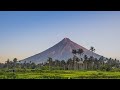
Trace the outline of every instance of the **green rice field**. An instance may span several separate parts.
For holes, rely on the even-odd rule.
[[[0,79],[120,79],[120,72],[110,72],[106,71],[108,72],[104,71],[82,71],[66,70],[50,70],[52,71],[46,70],[36,70],[29,69],[25,70],[17,70],[14,72],[4,70],[0,70]]]

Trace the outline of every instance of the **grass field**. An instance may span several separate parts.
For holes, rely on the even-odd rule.
[[[65,70],[50,70],[52,71],[46,70],[34,70],[28,69],[26,70],[17,70],[17,71],[13,73],[14,72],[8,72],[4,70],[0,70],[0,79],[120,79],[120,72],[113,72],[97,71],[81,71]]]

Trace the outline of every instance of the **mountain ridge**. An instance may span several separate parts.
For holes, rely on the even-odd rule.
[[[38,64],[42,62],[43,62],[47,61],[48,57],[54,58],[52,59],[55,60],[57,59],[58,60],[68,60],[69,58],[73,58],[72,50],[75,49],[83,49],[84,52],[82,56],[81,56],[82,58],[85,54],[86,55],[89,57],[93,55],[95,58],[100,58],[100,55],[97,54],[92,52],[91,51],[76,43],[72,41],[68,38],[65,38],[63,39],[59,42],[53,46],[42,52],[29,57],[22,60],[21,61],[22,63],[26,61],[28,64],[30,61],[35,63]]]

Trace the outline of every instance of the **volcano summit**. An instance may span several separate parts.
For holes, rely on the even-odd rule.
[[[88,57],[92,56],[96,58],[100,58],[101,56],[95,53],[94,53],[78,44],[72,41],[68,38],[65,38],[58,43],[52,47],[42,52],[27,58],[23,60],[20,61],[23,63],[26,61],[28,64],[30,61],[35,63],[38,64],[42,62],[43,62],[47,61],[48,57],[50,57],[54,60],[68,60],[69,58],[73,58],[72,50],[75,49],[83,49],[84,52],[82,56],[81,57],[83,57],[85,55],[89,56]]]

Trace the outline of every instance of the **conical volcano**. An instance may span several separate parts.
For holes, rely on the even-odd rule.
[[[79,45],[76,43],[72,41],[68,38],[65,38],[58,43],[52,47],[40,53],[27,58],[23,60],[21,60],[21,62],[25,62],[26,60],[27,63],[31,62],[35,62],[33,63],[39,64],[39,63],[47,61],[48,57],[50,57],[54,60],[68,60],[69,58],[73,58],[72,50],[75,49],[83,49],[84,53],[83,53],[82,57],[85,55],[89,56],[87,57],[94,56],[95,58],[99,58],[101,56],[95,53],[92,53],[92,52],[85,48],[80,45]]]

